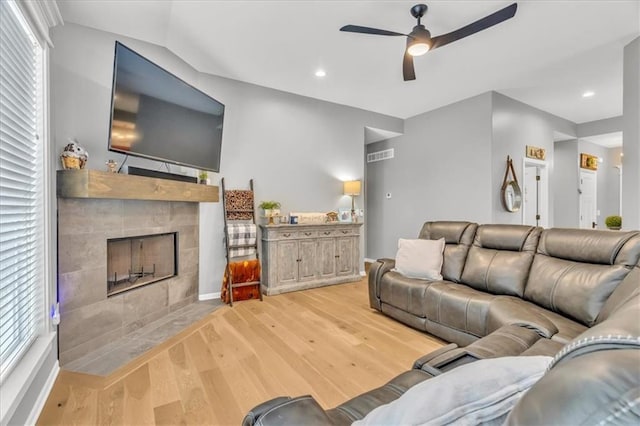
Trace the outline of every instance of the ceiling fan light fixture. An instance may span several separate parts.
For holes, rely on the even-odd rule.
[[[415,42],[409,45],[407,49],[408,53],[413,56],[420,56],[425,54],[430,50],[431,46],[425,41],[415,41]]]
[[[419,24],[413,28],[407,39],[407,52],[412,56],[420,56],[425,54],[431,49],[433,42],[432,42],[430,33],[424,26]]]

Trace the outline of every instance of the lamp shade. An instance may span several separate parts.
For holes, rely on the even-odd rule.
[[[353,196],[360,195],[361,191],[361,181],[357,180],[353,181],[345,181],[344,184],[344,195],[349,195]]]

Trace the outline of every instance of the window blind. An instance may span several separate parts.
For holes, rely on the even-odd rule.
[[[14,2],[2,0],[0,4],[0,244],[0,383],[5,377],[42,330],[44,282],[44,198],[42,147],[38,136],[42,123],[42,49]]]

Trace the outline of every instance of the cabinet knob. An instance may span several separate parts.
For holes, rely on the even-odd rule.
[[[339,255],[335,255],[335,258],[339,258],[340,256]]]
[[[304,232],[305,236],[309,236],[313,234],[310,232],[305,232],[305,234]]]
[[[341,232],[344,234],[346,234],[350,231],[346,230],[343,230]]]
[[[285,237],[288,237],[292,234],[288,233],[283,233],[284,238]]]
[[[324,231],[324,235],[330,235],[331,233],[331,231]]]

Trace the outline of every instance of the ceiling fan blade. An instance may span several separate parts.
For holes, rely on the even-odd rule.
[[[404,81],[410,81],[416,79],[413,61],[413,56],[409,54],[406,49],[403,60],[403,75]]]
[[[405,36],[405,34],[398,33],[396,32],[367,27],[360,26],[354,25],[346,25],[339,29],[341,30],[339,31],[350,32],[368,34],[376,35],[397,36]]]
[[[431,50],[461,39],[500,23],[511,18],[515,15],[517,8],[517,3],[513,3],[513,4],[468,25],[452,32],[438,36],[432,38],[433,43]]]

